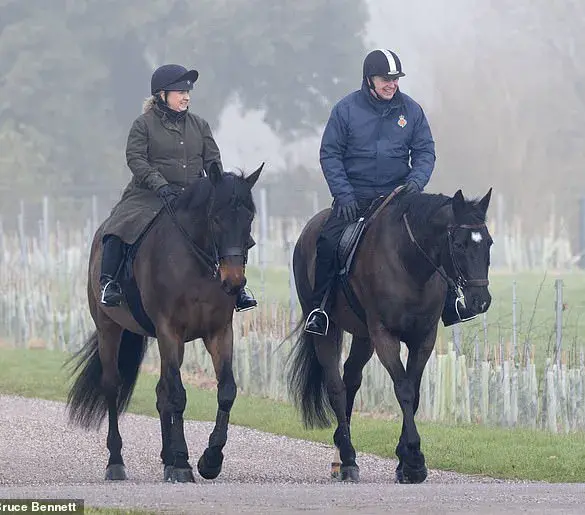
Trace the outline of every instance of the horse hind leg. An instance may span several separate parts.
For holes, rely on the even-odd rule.
[[[100,354],[103,365],[103,371],[101,385],[107,400],[109,420],[107,442],[107,447],[110,453],[105,479],[110,480],[123,480],[127,478],[125,466],[121,455],[122,439],[119,430],[119,414],[125,411],[132,395],[147,345],[147,341],[145,337],[123,329],[112,322],[112,327],[107,334],[109,345],[103,345],[105,353],[100,346]],[[111,343],[118,342],[117,346]]]
[[[370,339],[353,336],[349,355],[344,364],[344,373],[343,380],[346,390],[346,414],[349,432],[351,436],[351,419],[355,398],[362,382],[362,375],[363,369],[373,354],[373,345]],[[334,457],[331,466],[331,474],[332,478],[336,479],[341,477],[341,462],[339,450],[336,448]]]
[[[332,478],[344,481],[359,482],[359,468],[356,462],[356,452],[351,441],[349,422],[347,415],[348,408],[347,401],[347,391],[339,370],[339,364],[343,332],[332,322],[327,337],[315,336],[315,350],[316,356],[323,370],[323,378],[327,389],[327,393],[330,405],[337,419],[337,426],[333,438],[337,451],[334,460],[338,459],[340,464],[338,474],[332,473]]]
[[[198,461],[198,472],[205,479],[216,479],[221,471],[224,457],[223,449],[227,442],[227,433],[230,413],[237,394],[237,388],[233,374],[232,364],[233,346],[233,330],[230,322],[224,330],[204,339],[206,347],[212,358],[218,384],[218,390],[217,394],[218,404],[215,426],[209,438],[208,446]]]
[[[105,474],[105,480],[123,480],[127,478],[125,467],[122,455],[122,439],[119,431],[118,420],[118,397],[122,380],[118,370],[118,357],[123,329],[109,319],[98,324],[99,329],[90,336],[83,347],[72,357],[71,361],[77,361],[73,373],[80,371],[69,392],[67,401],[70,421],[86,429],[99,428],[107,412],[108,415],[107,449],[110,452]]]

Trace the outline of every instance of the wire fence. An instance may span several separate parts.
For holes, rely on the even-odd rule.
[[[579,320],[585,309],[577,303],[571,308],[572,318],[567,317],[568,305],[563,280],[553,280],[554,296],[548,295],[547,307],[536,307],[528,319],[522,308],[526,302],[519,293],[518,282],[504,276],[502,280],[511,286],[510,311],[503,319],[492,318],[491,311],[464,330],[460,324],[440,337],[423,376],[419,418],[450,423],[473,423],[511,427],[528,427],[556,431],[582,431],[585,425],[583,412],[585,367],[583,347],[578,336]],[[60,230],[44,233],[44,237],[24,237],[20,234],[0,231],[0,336],[5,346],[54,349],[69,352],[76,350],[94,328],[87,306],[86,277],[89,248],[93,228],[88,222],[83,230]],[[246,393],[287,401],[284,363],[292,342],[281,344],[296,320],[285,298],[270,300],[272,287],[268,287],[259,309],[236,316],[234,369],[239,388]],[[356,402],[356,409],[363,412],[377,412],[392,416],[400,412],[393,390],[392,381],[375,356],[366,367],[363,384]],[[213,381],[212,361],[199,341],[187,346],[184,369]],[[158,367],[157,345],[150,345],[145,366]],[[280,287],[295,289],[285,269]],[[549,346],[537,338],[538,330],[551,333]],[[568,288],[570,295],[577,295],[579,289]],[[343,356],[349,351],[346,340]],[[408,355],[403,347],[403,360]]]

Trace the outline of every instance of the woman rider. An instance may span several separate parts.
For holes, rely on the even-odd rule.
[[[133,123],[127,139],[126,155],[127,163],[133,175],[120,200],[104,225],[103,251],[100,280],[101,290],[101,303],[107,306],[119,306],[124,298],[117,276],[124,256],[125,244],[132,245],[149,225],[163,205],[172,208],[173,202],[184,187],[207,171],[214,161],[223,170],[220,154],[209,125],[203,118],[189,111],[190,92],[199,75],[196,70],[189,70],[178,64],[166,64],[155,70],[151,79],[151,97],[145,101],[142,114]],[[236,312],[253,308],[258,304],[242,287],[237,296]],[[251,240],[250,247],[255,243]]]

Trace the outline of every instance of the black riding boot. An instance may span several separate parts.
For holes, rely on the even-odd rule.
[[[476,318],[478,315],[473,313],[464,306],[458,298],[457,292],[453,288],[449,288],[447,294],[441,318],[445,327],[446,327]]]
[[[257,302],[253,296],[249,295],[244,286],[238,291],[235,308],[236,312],[245,311],[251,309],[257,306]]]
[[[333,260],[328,256],[322,256],[318,255],[316,260],[315,281],[315,285],[313,291],[313,305],[314,309],[309,314],[304,328],[305,332],[326,336],[329,324],[329,317],[328,312],[332,308],[334,296],[334,282],[336,271]],[[323,302],[326,294],[328,298]],[[331,289],[328,293],[328,291],[331,284]]]
[[[242,286],[237,295],[236,303],[235,307],[235,311],[238,312],[244,311],[252,309],[257,306],[257,302],[254,297],[247,293],[244,286]],[[251,235],[250,236],[248,242],[248,246],[244,259],[244,267],[247,263],[248,254],[247,251],[256,244]]]
[[[101,304],[110,307],[114,307],[119,306],[122,302],[124,297],[120,286],[118,282],[113,279],[117,276],[119,268],[123,258],[124,248],[124,243],[116,236],[110,235],[105,238],[101,266],[101,272],[99,281],[101,288]]]

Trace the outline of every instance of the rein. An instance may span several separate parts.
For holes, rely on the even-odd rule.
[[[210,223],[208,223],[208,228],[211,238],[213,249],[213,256],[208,253],[195,243],[185,229],[180,223],[177,217],[174,209],[164,206],[173,223],[179,230],[188,244],[189,249],[192,253],[199,261],[211,274],[213,279],[217,277],[219,270],[219,262],[221,257],[234,256],[242,256],[245,254],[242,248],[236,247],[227,248],[220,256],[216,238]],[[212,193],[207,212],[207,218],[208,222],[212,219],[210,215],[216,196]],[[230,206],[235,203],[236,195],[234,191],[230,201]]]
[[[192,239],[188,233],[180,223],[176,216],[176,212],[166,209],[173,223],[179,230],[184,237],[188,245],[190,251],[211,274],[214,279],[216,277],[219,269],[219,263],[217,246],[215,243],[215,239],[213,238],[214,243],[213,246],[215,258],[210,255],[198,246]]]
[[[436,265],[420,245],[415,238],[409,223],[405,212],[403,218],[409,237],[411,241],[435,270],[447,283],[452,289],[459,290],[466,286],[486,286],[490,283],[488,279],[469,279],[465,278],[460,266],[455,257],[453,249],[452,230],[456,228],[471,229],[479,229],[485,227],[485,224],[481,224],[471,225],[467,224],[457,225],[449,225],[447,229],[449,253],[457,278],[455,281],[445,273],[443,269]]]
[[[172,222],[182,235],[188,245],[189,250],[204,267],[208,271],[211,273],[212,278],[216,279],[219,269],[219,259],[218,250],[214,235],[210,226],[208,229],[212,234],[213,250],[214,255],[213,257],[195,243],[184,227],[180,223],[172,206],[168,206],[164,203],[162,207],[166,210]],[[212,195],[212,200],[210,204],[211,206],[213,203],[213,193]],[[208,210],[207,219],[210,219]]]

